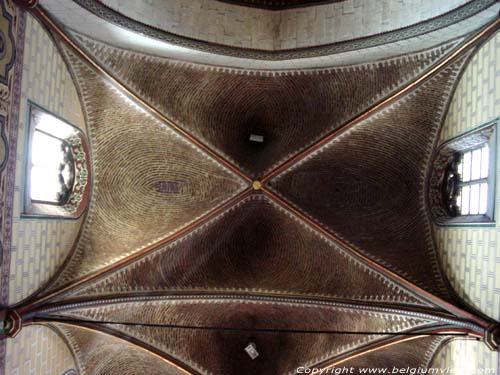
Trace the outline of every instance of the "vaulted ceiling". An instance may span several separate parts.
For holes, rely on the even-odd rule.
[[[278,70],[238,68],[178,61],[118,47],[59,27],[39,5],[32,12],[49,28],[69,66],[78,89],[87,123],[92,162],[92,197],[78,241],[63,267],[42,291],[14,308],[26,323],[44,323],[58,331],[72,349],[82,374],[295,374],[298,368],[361,367],[427,367],[441,344],[460,334],[483,339],[492,322],[458,299],[440,270],[427,204],[427,182],[434,151],[447,107],[461,72],[478,46],[499,27],[497,19],[482,30],[415,52],[362,63],[324,68]],[[253,361],[244,350],[249,343],[255,343],[259,356]],[[264,136],[262,144],[249,141],[251,133]],[[175,189],[160,189],[168,183]]]

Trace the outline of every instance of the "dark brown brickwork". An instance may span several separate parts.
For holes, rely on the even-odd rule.
[[[405,342],[409,335],[444,326],[448,332],[470,332],[479,338],[490,322],[435,297],[453,301],[438,267],[426,203],[431,156],[448,99],[467,55],[439,71],[431,70],[424,83],[405,86],[451,50],[446,45],[415,55],[358,66],[292,72],[250,71],[186,64],[120,50],[82,38],[98,62],[79,52],[87,62],[96,64],[102,78],[68,50],[63,49],[77,81],[88,122],[94,180],[91,204],[76,250],[47,295],[16,308],[28,319],[71,321],[72,327],[56,324],[75,352],[81,374],[179,373],[168,362],[182,363],[193,374],[291,374],[299,366],[324,366],[367,349],[401,339],[401,343],[368,353],[352,362],[352,366],[426,366],[443,338],[432,337]],[[222,166],[224,156],[257,177],[363,112],[364,120],[316,145],[289,169],[280,169],[268,179],[244,182]],[[174,125],[145,104],[146,101],[194,135],[173,132],[166,124]],[[376,111],[364,112],[404,86],[409,90],[390,98]],[[114,76],[130,88],[127,98],[115,89]],[[260,357],[252,361],[243,348],[254,342]],[[264,136],[263,144],[248,142],[251,133]],[[222,154],[211,159],[205,154],[211,146]],[[130,98],[149,108],[149,112],[142,111]],[[196,136],[208,143],[206,149],[197,141]],[[229,168],[247,178],[228,162]],[[56,289],[74,281],[67,289]]]
[[[425,369],[429,367],[435,350],[443,343],[451,338],[451,336],[443,336],[433,337],[431,336],[412,340],[378,350],[355,359],[344,362],[335,368],[353,368],[352,374],[361,374],[367,372],[360,372],[360,369],[369,369],[386,368],[397,373],[403,370],[410,374],[411,369]]]
[[[123,340],[118,339],[106,334],[94,332],[83,328],[65,325],[55,324],[51,326],[65,338],[75,355],[79,370],[79,375],[107,375],[111,374],[132,375],[142,374],[153,375],[186,375],[186,373],[174,367],[169,365],[162,360],[139,348]]]
[[[205,291],[223,291],[237,293],[241,291],[276,292],[287,295],[336,297],[352,300],[381,301],[411,304],[423,304],[416,297],[398,287],[380,274],[370,271],[350,256],[342,252],[338,246],[325,240],[318,234],[312,232],[272,204],[267,199],[257,195],[231,210],[200,230],[133,263],[85,287],[76,295],[81,296],[144,292]]]
[[[256,178],[284,158],[297,152],[367,108],[375,102],[415,76],[439,58],[449,47],[440,47],[415,55],[369,64],[331,69],[293,72],[251,71],[208,67],[194,64],[176,63],[165,59],[124,51],[85,39],[85,46],[109,69],[136,92],[180,125],[222,153]],[[260,144],[248,141],[251,133],[264,135],[264,143]]]
[[[443,71],[416,91],[408,95],[380,113],[357,125],[351,130],[335,139],[297,166],[271,180],[270,185],[285,198],[320,223],[372,258],[415,282],[423,288],[439,295],[446,296],[446,288],[438,269],[432,236],[425,206],[425,173],[426,169],[453,83],[464,60]]]
[[[179,329],[168,327],[127,326],[122,324],[108,324],[107,326],[141,340],[145,339],[158,349],[205,373],[214,374],[287,374],[299,367],[336,356],[354,347],[380,339],[380,335],[282,333],[274,332],[246,332],[240,330],[251,329],[297,330],[314,331],[336,331],[348,326],[355,332],[400,332],[420,326],[429,325],[435,322],[412,318],[403,315],[373,312],[328,306],[258,301],[230,301],[216,300],[164,300],[124,303],[70,310],[61,314],[69,317],[94,321],[172,325],[190,327],[237,328],[241,331],[224,331]],[[252,361],[243,350],[250,342],[255,342],[259,355],[258,360]]]
[[[152,241],[162,238],[223,202],[244,187],[240,180],[126,99],[83,63],[68,52],[69,57],[81,91],[91,137],[94,174],[94,186],[91,206],[85,229],[74,257],[59,280],[59,284],[84,275],[143,247]],[[158,190],[158,185],[167,181],[184,181],[183,189],[176,194],[167,194]]]

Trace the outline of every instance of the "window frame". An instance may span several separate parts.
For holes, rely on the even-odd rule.
[[[488,191],[487,210],[486,214],[470,215],[460,215],[442,220],[434,220],[436,225],[441,226],[471,227],[492,226],[496,226],[496,217],[497,213],[496,200],[498,165],[498,156],[500,144],[500,133],[498,127],[500,117],[496,118],[464,132],[445,141],[439,147],[440,150],[451,144],[471,137],[490,127],[493,129],[488,139],[484,142],[475,144],[475,145],[455,150],[455,152],[463,155],[469,151],[481,148],[487,143],[489,147],[489,168],[487,180],[488,186]],[[462,186],[462,181],[459,185]]]
[[[486,214],[461,214],[456,217],[457,222],[462,222],[457,218],[464,218],[463,221],[469,223],[483,223],[487,222],[494,223],[495,221],[494,211],[495,205],[495,195],[496,155],[496,127],[488,141],[464,150],[458,151],[461,155],[462,159],[466,153],[481,149],[487,144],[489,148],[489,166],[488,176],[484,178],[480,178],[464,182],[460,180],[459,184],[460,188],[466,186],[470,186],[486,182],[488,187]]]
[[[91,184],[89,153],[84,132],[78,127],[68,121],[29,99],[27,100],[26,125],[24,161],[24,174],[22,179],[21,200],[21,205],[22,209],[20,215],[21,219],[47,219],[70,220],[76,220],[80,218],[84,211],[89,199],[89,190],[88,185],[85,189],[84,198],[80,208],[76,213],[70,213],[66,212],[62,209],[64,205],[54,202],[31,199],[31,179],[32,157],[32,144],[37,125],[33,123],[33,111],[35,110],[51,116],[62,122],[73,129],[75,133],[82,141],[82,147],[84,150],[86,157],[85,163],[88,171],[88,180],[87,185]],[[52,134],[42,131],[44,133],[64,143],[69,144],[68,140],[62,139]],[[75,187],[77,177],[75,174],[72,188],[72,192]]]

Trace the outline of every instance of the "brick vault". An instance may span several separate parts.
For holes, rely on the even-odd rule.
[[[475,32],[411,53],[353,64],[307,69],[250,69],[188,62],[121,48],[62,27],[41,5],[25,4],[52,35],[71,72],[83,106],[90,146],[92,193],[80,234],[65,264],[41,290],[3,312],[11,326],[9,337],[28,324],[44,324],[54,329],[71,348],[81,374],[293,374],[304,370],[350,368],[353,374],[365,367],[427,367],[442,344],[459,336],[475,337],[496,350],[499,337],[496,324],[458,298],[439,267],[427,193],[433,158],[446,111],[461,72],[480,45],[499,28],[498,18]]]

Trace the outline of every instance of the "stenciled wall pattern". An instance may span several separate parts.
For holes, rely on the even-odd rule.
[[[61,375],[66,374],[75,369],[75,361],[67,343],[51,329],[44,326],[30,326],[22,329],[20,333],[12,340],[7,340],[7,347],[8,359],[4,374],[7,375],[22,375],[26,374],[41,375]]]
[[[22,218],[27,149],[26,134],[28,126],[27,106],[29,99],[85,131],[85,125],[80,103],[74,84],[63,60],[51,38],[33,17],[22,11],[9,0],[0,0],[0,26],[3,36],[10,36],[2,41],[6,53],[0,54],[0,118],[2,146],[0,150],[7,156],[7,162],[0,160],[0,175],[2,227],[2,304],[12,304],[18,302],[35,292],[53,275],[69,253],[79,230],[82,219],[74,220],[32,219]],[[75,369],[75,363],[70,351],[62,339],[49,328],[41,326],[26,327],[14,338],[0,342],[0,374],[62,374]]]
[[[464,300],[496,320],[500,320],[500,156],[499,143],[497,149],[496,178],[495,212],[496,226],[457,226],[435,227],[435,233],[443,267],[453,287]],[[494,119],[500,116],[500,35],[498,31],[495,36],[485,43],[469,63],[458,85],[450,106],[441,135],[441,142],[445,141]],[[455,341],[445,347],[435,360],[443,367],[454,365],[458,366],[464,361],[459,358],[467,358],[467,363],[476,363],[476,369],[485,368],[497,368],[499,362],[498,353],[492,353],[483,344],[470,341],[464,342]],[[472,367],[471,372],[476,370]]]
[[[23,198],[26,170],[26,141],[29,124],[27,114],[28,99],[33,101],[53,113],[84,130],[85,126],[78,96],[71,77],[64,62],[55,45],[47,33],[32,16],[27,16],[26,31],[18,139],[13,220],[13,227],[9,290],[9,300],[11,304],[20,301],[34,292],[50,278],[68,254],[78,233],[82,219],[74,220],[33,219],[21,218],[23,207]]]

